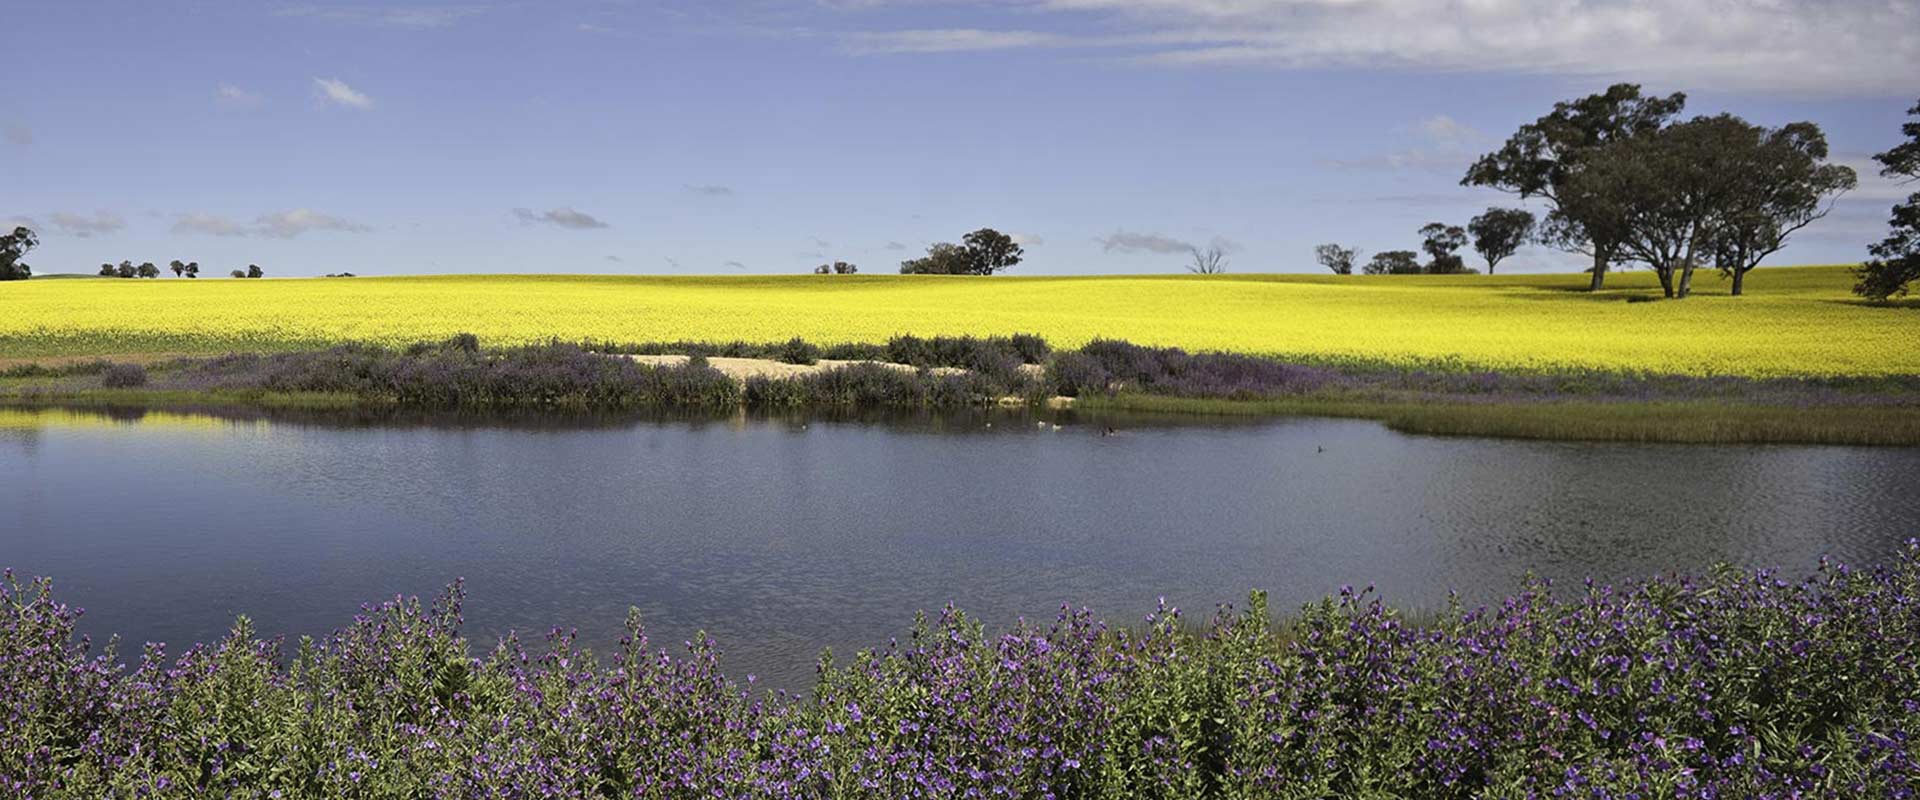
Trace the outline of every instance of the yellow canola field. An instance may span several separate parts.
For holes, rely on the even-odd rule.
[[[1039,333],[1061,348],[1102,337],[1203,350],[1416,362],[1444,361],[1489,368],[1593,368],[1758,376],[1920,374],[1920,309],[1912,305],[1872,306],[1853,301],[1846,267],[1763,268],[1749,276],[1747,297],[1726,297],[1724,282],[1711,272],[1695,278],[1701,294],[1683,301],[1660,300],[1650,273],[1611,275],[1612,289],[1597,295],[1585,293],[1585,275],[1481,276],[1377,276],[1285,275],[1040,277],[827,276],[705,277],[477,275],[338,279],[52,280],[0,283],[0,359],[125,353],[267,351],[354,341],[402,344],[472,331],[489,345],[543,341],[779,340],[799,336],[818,343],[882,342],[892,335]]]

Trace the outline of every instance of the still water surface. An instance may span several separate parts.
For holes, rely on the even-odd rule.
[[[854,421],[735,418],[717,420],[291,419],[0,410],[0,565],[56,578],[60,598],[85,607],[87,632],[177,643],[218,638],[237,613],[251,614],[263,635],[326,634],[364,603],[401,593],[430,595],[458,576],[468,580],[467,634],[485,646],[501,631],[576,627],[588,644],[611,643],[630,605],[641,609],[656,642],[677,642],[704,628],[720,641],[728,673],[803,688],[821,647],[845,653],[904,633],[915,611],[954,603],[996,625],[1051,617],[1063,603],[1090,607],[1113,622],[1135,622],[1159,597],[1201,612],[1262,587],[1282,610],[1352,585],[1375,584],[1390,603],[1434,608],[1454,589],[1470,601],[1497,599],[1530,570],[1557,580],[1633,578],[1725,562],[1807,573],[1822,554],[1861,564],[1885,558],[1920,529],[1920,449],[1589,444],[1405,436],[1366,421],[1304,419],[1172,424],[1134,418],[1063,419],[1059,428],[1024,415],[902,418]]]

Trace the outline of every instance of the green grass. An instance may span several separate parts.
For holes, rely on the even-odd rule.
[[[1798,444],[1920,446],[1920,409],[1887,407],[1793,407],[1721,402],[1532,402],[1476,403],[1436,401],[1420,403],[1318,398],[1245,401],[1183,398],[1138,394],[1082,398],[1075,407],[1089,412],[1128,412],[1242,416],[1321,416],[1378,420],[1393,430],[1415,434],[1558,440],[1719,444]]]

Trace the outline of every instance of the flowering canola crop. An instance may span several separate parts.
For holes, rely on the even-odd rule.
[[[402,344],[472,331],[489,345],[547,341],[782,340],[797,336],[822,344],[883,341],[894,335],[1038,333],[1060,348],[1107,336],[1143,344],[1261,354],[1522,369],[1590,368],[1755,376],[1920,374],[1920,310],[1852,303],[1846,267],[1766,268],[1749,276],[1747,297],[1725,296],[1725,283],[1709,272],[1697,279],[1703,293],[1682,301],[1658,300],[1651,274],[1612,275],[1610,290],[1589,295],[1582,275],[1488,276],[1376,276],[1286,275],[1043,277],[830,276],[690,277],[505,275],[283,280],[41,280],[0,284],[0,359],[131,353],[283,350],[353,341]]]

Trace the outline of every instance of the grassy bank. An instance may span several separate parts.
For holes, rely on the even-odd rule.
[[[583,652],[561,628],[533,647],[512,636],[476,647],[462,637],[459,586],[430,608],[413,599],[368,608],[323,642],[304,641],[289,655],[278,641],[259,641],[243,616],[225,641],[175,650],[151,644],[130,668],[74,635],[78,611],[58,601],[50,582],[0,582],[0,750],[0,788],[20,797],[635,797],[848,798],[947,797],[1161,798],[1484,797],[1908,797],[1919,787],[1920,671],[1912,655],[1920,645],[1920,546],[1910,543],[1883,569],[1826,567],[1804,584],[1736,572],[1562,591],[1531,583],[1493,609],[1439,614],[1414,623],[1365,594],[1342,594],[1274,625],[1261,596],[1198,627],[1163,605],[1136,627],[1109,628],[1085,610],[996,634],[950,608],[893,646],[822,661],[817,685],[806,696],[763,695],[724,676],[717,644],[702,637],[677,654],[653,648],[635,614],[614,653]]]
[[[1191,398],[1138,394],[1121,394],[1080,399],[1075,408],[1093,412],[1127,412],[1235,416],[1319,416],[1377,420],[1396,431],[1418,434],[1554,440],[1731,444],[1815,444],[1885,446],[1920,446],[1920,409],[1901,407],[1788,407],[1723,401],[1602,403],[1570,401],[1531,403],[1445,402],[1410,403],[1360,399],[1294,398],[1255,400]]]
[[[92,360],[16,365],[0,371],[0,400],[17,403],[106,406],[344,408],[351,406],[509,411],[755,410],[840,413],[861,409],[961,409],[1000,405],[1077,405],[1087,411],[1236,415],[1314,415],[1375,419],[1410,433],[1608,441],[1920,445],[1920,378],[1902,376],[1757,379],[1576,370],[1496,372],[1432,371],[1377,362],[1299,363],[1225,353],[1195,353],[1101,339],[1061,352],[1037,336],[934,338],[897,337],[883,345],[821,347],[799,339],[777,344],[563,344],[486,348],[470,334],[396,349],[357,345],[265,355],[246,353],[139,364]],[[679,350],[693,355],[668,360],[635,358],[626,353],[662,354]],[[732,374],[713,367],[707,356],[731,358]],[[825,362],[823,356],[869,360]]]
[[[142,353],[212,354],[313,349],[351,342],[400,346],[469,331],[496,345],[565,341],[783,341],[796,336],[824,345],[878,343],[902,333],[968,335],[1035,333],[1066,349],[1103,337],[1150,345],[1274,356],[1300,362],[1376,361],[1406,366],[1524,370],[1593,369],[1752,376],[1920,374],[1920,350],[1911,346],[1916,309],[1853,303],[1846,267],[1761,268],[1748,278],[1748,297],[1729,297],[1713,275],[1703,275],[1698,296],[1684,301],[1662,301],[1650,274],[1629,272],[1610,277],[1610,290],[1589,295],[1581,275],[1445,276],[1224,275],[1057,278],[901,276],[658,277],[516,275],[237,281],[24,281],[0,285],[0,359]]]

